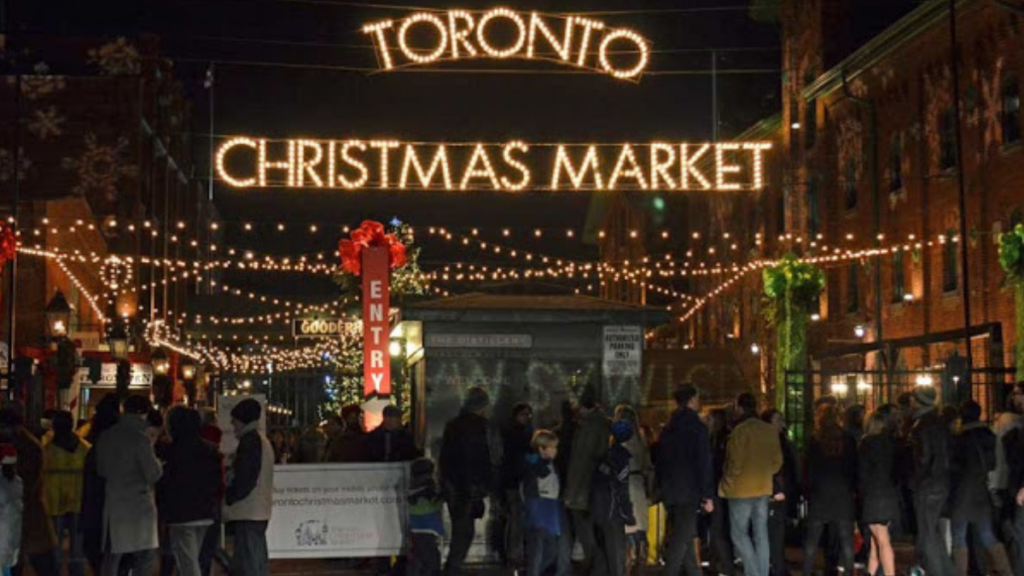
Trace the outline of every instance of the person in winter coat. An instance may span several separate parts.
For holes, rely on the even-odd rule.
[[[83,502],[80,522],[83,534],[83,549],[93,573],[97,575],[101,573],[103,558],[103,513],[105,505],[105,482],[99,475],[97,467],[98,455],[97,446],[99,438],[120,420],[120,407],[115,395],[111,394],[103,398],[97,405],[96,410],[90,422],[89,430],[86,440],[92,445],[85,458],[83,473]]]
[[[17,456],[17,451],[14,444],[7,442],[6,438],[0,441],[0,570],[3,576],[11,576],[11,572],[18,562],[22,535],[23,485],[16,472]]]
[[[18,455],[16,466],[17,474],[23,484],[23,504],[21,553],[27,556],[30,564],[38,576],[57,576],[58,570],[55,553],[56,539],[48,512],[45,499],[43,471],[45,463],[41,444],[24,426],[22,413],[12,405],[0,410],[0,435],[4,435],[11,439]]]
[[[855,516],[854,491],[857,485],[856,466],[857,447],[855,438],[844,431],[840,424],[840,413],[834,406],[824,405],[817,410],[814,435],[809,445],[806,464],[807,490],[809,505],[807,532],[805,537],[803,575],[809,576],[813,573],[819,542],[826,526],[838,536],[840,547],[840,565],[846,574],[853,574],[853,531]]]
[[[452,528],[451,539],[445,569],[445,574],[454,575],[460,574],[475,535],[475,521],[483,516],[486,510],[485,501],[491,488],[492,468],[488,438],[488,421],[486,417],[491,400],[483,388],[473,386],[468,392],[459,415],[445,425],[439,457],[443,489],[446,496]]]
[[[249,398],[241,401],[231,410],[231,420],[238,446],[231,470],[231,478],[225,493],[224,521],[232,528],[234,535],[234,554],[232,558],[231,573],[249,576],[268,576],[270,572],[266,533],[272,511],[274,466],[273,449],[268,439],[259,429],[263,409],[257,400]]]
[[[909,483],[912,494],[917,530],[916,551],[928,576],[950,576],[955,574],[955,569],[946,550],[943,534],[940,530],[940,518],[949,494],[949,480],[952,440],[950,429],[936,408],[937,392],[933,386],[916,386],[911,399],[911,417],[913,422],[909,437],[912,468]]]
[[[989,556],[989,567],[1002,576],[1009,576],[1011,572],[1005,548],[995,535],[993,527],[993,513],[988,485],[989,473],[995,469],[996,461],[995,456],[997,441],[995,434],[980,421],[981,407],[978,403],[968,400],[961,405],[962,428],[953,443],[950,507],[954,562],[960,576],[967,576],[969,558],[967,544],[968,527],[973,528],[975,541]]]
[[[44,446],[44,481],[47,504],[58,540],[58,550],[63,551],[63,536],[67,533],[69,556],[67,560],[69,576],[81,576],[84,572],[85,559],[83,553],[81,523],[85,461],[91,446],[88,442],[79,438],[74,431],[72,413],[58,410],[53,416],[51,422],[53,437]]]
[[[868,526],[871,540],[868,564],[868,574],[877,574],[880,566],[882,576],[895,576],[895,558],[890,536],[890,526],[900,520],[900,500],[897,462],[898,446],[898,409],[892,405],[883,405],[875,410],[868,418],[865,427],[865,434],[858,447],[858,480],[859,492],[862,500],[861,521]]]
[[[568,521],[564,506],[559,497],[561,484],[554,466],[554,460],[557,456],[559,440],[555,434],[546,430],[539,430],[532,436],[531,445],[534,451],[525,456],[521,489],[524,505],[525,546],[526,576],[541,576],[549,567],[554,567],[556,576],[568,576],[571,572],[571,540],[568,529]]]
[[[636,524],[627,528],[627,566],[631,572],[633,567],[639,570],[646,564],[647,554],[647,534],[649,527],[648,511],[650,504],[648,493],[652,488],[654,479],[654,468],[649,448],[645,437],[642,432],[638,415],[632,406],[620,405],[615,409],[615,420],[627,420],[633,428],[634,434],[625,444],[626,449],[630,451],[629,492]]]
[[[324,454],[323,461],[344,463],[359,462],[364,462],[368,460],[365,441],[366,435],[364,428],[364,416],[362,408],[358,405],[354,404],[343,407],[341,416],[344,425],[341,431],[328,438],[324,448]]]
[[[714,510],[714,473],[712,467],[711,446],[707,428],[699,418],[700,398],[698,389],[691,384],[682,384],[675,393],[676,410],[662,432],[657,447],[657,478],[664,503],[671,518],[672,532],[666,546],[665,576],[700,576],[701,572],[695,555],[694,541],[696,537],[699,511],[709,513]]]
[[[625,533],[627,527],[635,525],[636,521],[633,515],[633,508],[629,498],[628,476],[631,456],[625,444],[634,434],[632,426],[627,420],[615,420],[611,426],[612,444],[604,461],[598,465],[593,478],[591,500],[589,510],[591,518],[597,528],[601,543],[593,574],[600,576],[624,576],[626,567],[625,552]]]
[[[773,478],[773,493],[769,507],[769,534],[771,571],[774,576],[788,576],[786,564],[785,551],[786,529],[789,519],[797,517],[796,507],[800,496],[800,478],[797,451],[795,447],[789,439],[783,414],[774,408],[762,412],[761,420],[772,425],[778,432],[780,445],[783,455],[783,465]]]
[[[553,431],[559,439],[559,450],[554,465],[560,480],[563,495],[565,491],[568,478],[568,471],[577,424],[577,412],[576,408],[571,400],[566,399],[562,403],[560,409],[560,423]]]
[[[591,571],[598,556],[597,528],[589,512],[592,483],[598,466],[605,461],[608,452],[610,432],[610,420],[604,415],[595,397],[588,394],[580,401],[579,418],[574,436],[565,487],[564,501],[571,515],[576,539],[583,549],[584,559],[581,566],[583,573],[596,573]]]
[[[147,417],[152,407],[148,397],[132,396],[124,401],[124,414],[118,423],[102,435],[97,444],[97,472],[105,480],[104,533],[104,558],[102,570],[103,576],[117,576],[123,555],[132,554],[134,572],[140,574],[151,574],[157,560],[158,538],[155,486],[162,474],[162,468],[154,452],[152,435],[147,435],[148,422]]]
[[[710,554],[711,573],[720,576],[732,576],[735,570],[735,560],[732,545],[728,517],[728,501],[720,497],[716,488],[712,502],[713,508],[707,518]],[[711,446],[711,455],[714,487],[719,486],[723,477],[730,430],[728,408],[719,407],[708,411],[704,420],[707,427]]]
[[[533,433],[532,419],[534,414],[532,408],[528,403],[522,402],[513,406],[510,421],[502,432],[502,443],[503,447],[500,479],[506,514],[504,548],[506,565],[511,568],[522,566],[525,560],[523,537],[524,533],[522,520],[523,504],[520,488],[524,476],[527,456],[531,453],[531,440]]]
[[[773,492],[773,478],[784,463],[777,433],[773,427],[756,417],[757,400],[751,393],[742,393],[736,398],[735,406],[738,422],[731,433],[727,449],[725,467],[719,489],[720,496],[728,500],[731,539],[737,554],[742,559],[745,576],[768,576],[770,557],[768,531],[768,501]]]
[[[401,409],[393,405],[388,405],[383,410],[383,419],[381,424],[365,436],[365,452],[370,462],[410,462],[419,456],[412,434],[403,426]]]
[[[408,496],[411,543],[408,547],[408,576],[435,576],[441,571],[441,556],[440,549],[445,533],[442,512],[442,498],[435,479],[435,466],[429,458],[419,458],[410,465],[410,482]]]
[[[189,407],[177,406],[169,411],[166,419],[170,443],[167,448],[163,475],[157,486],[157,501],[161,519],[167,524],[169,538],[179,576],[201,576],[199,553],[206,534],[217,518],[224,489],[224,474],[222,458],[218,448],[201,438],[201,419],[199,413]]]

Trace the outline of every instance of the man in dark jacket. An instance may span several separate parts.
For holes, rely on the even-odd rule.
[[[221,501],[224,490],[223,459],[217,447],[201,437],[201,418],[198,412],[185,406],[176,406],[167,413],[168,431],[171,441],[167,449],[163,475],[157,485],[157,504],[161,520],[167,524],[169,538],[178,572],[182,576],[199,576],[202,572],[200,561],[201,547],[207,533],[219,517]]]
[[[383,419],[381,425],[366,435],[366,450],[369,460],[373,462],[407,462],[416,459],[419,455],[412,434],[402,425],[402,412],[397,406],[389,405],[383,409]]]
[[[531,452],[531,442],[533,431],[532,421],[533,411],[529,403],[521,402],[513,406],[510,423],[502,432],[502,449],[501,483],[506,511],[506,518],[504,534],[504,549],[506,565],[514,569],[523,565],[525,561],[522,517],[523,513],[523,501],[520,491],[520,485],[524,479],[527,457]]]
[[[944,537],[939,528],[940,516],[947,500],[949,489],[950,457],[952,440],[949,428],[936,409],[937,392],[933,386],[918,386],[914,389],[911,405],[913,424],[910,434],[910,444],[913,468],[910,483],[913,499],[917,527],[916,550],[928,575],[935,576],[953,576],[956,572],[945,547]]]
[[[490,402],[489,396],[483,388],[473,387],[468,392],[459,415],[447,423],[444,431],[440,453],[441,476],[451,519],[452,531],[448,557],[445,568],[445,575],[456,575],[460,573],[475,535],[475,520],[483,517],[485,510],[485,500],[491,486],[492,468],[488,438],[488,421],[486,416]]]
[[[688,576],[699,576],[701,571],[697,563],[693,542],[697,534],[697,522],[699,509],[709,513],[713,512],[714,482],[708,430],[699,417],[700,401],[698,389],[691,384],[682,384],[676,392],[675,397],[678,408],[662,432],[657,449],[656,467],[660,490],[669,513],[673,529],[667,545],[666,576],[675,576],[684,573]]]
[[[993,527],[993,512],[989,490],[989,476],[996,466],[996,437],[989,427],[980,421],[982,410],[980,405],[971,399],[962,403],[960,411],[962,424],[961,431],[953,440],[951,482],[950,509],[954,560],[959,574],[967,574],[969,561],[968,546],[968,528],[972,527],[976,542],[989,556],[989,567],[999,574],[1012,574],[1005,549],[996,536]]]
[[[595,559],[600,557],[597,541],[597,528],[589,513],[592,482],[599,465],[605,461],[609,449],[610,429],[611,423],[601,410],[596,398],[588,394],[583,397],[580,404],[580,414],[569,463],[565,497],[565,503],[571,514],[576,537],[583,549],[584,557],[581,571],[585,574],[599,573],[601,566],[595,566]]]

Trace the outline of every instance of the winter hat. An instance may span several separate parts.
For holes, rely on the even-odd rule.
[[[627,420],[621,419],[613,422],[611,428],[611,432],[614,439],[617,443],[623,443],[629,440],[633,435],[633,425]]]
[[[934,386],[918,386],[914,388],[913,397],[921,406],[928,407],[932,407],[935,405],[937,398],[937,392]]]
[[[249,424],[259,420],[262,412],[262,408],[259,402],[251,397],[238,403],[231,411],[231,416],[244,424]]]
[[[17,452],[16,447],[12,444],[7,443],[3,444],[0,444],[0,465],[12,465],[17,463]]]
[[[469,389],[462,408],[469,412],[477,412],[487,407],[490,403],[489,395],[483,388],[476,386]]]

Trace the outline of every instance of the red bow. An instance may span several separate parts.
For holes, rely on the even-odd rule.
[[[386,247],[389,251],[389,265],[392,270],[406,265],[406,251],[405,247],[394,234],[386,234],[384,225],[379,222],[367,220],[363,222],[359,228],[351,232],[350,239],[344,239],[339,242],[342,269],[358,277],[361,273],[361,253],[364,248],[373,247]]]
[[[0,224],[0,267],[15,258],[18,244],[16,234],[13,228],[6,224]]]

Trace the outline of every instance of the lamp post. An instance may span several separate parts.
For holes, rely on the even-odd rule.
[[[189,360],[185,360],[180,367],[181,376],[184,382],[184,385],[187,397],[187,405],[194,406],[196,402],[196,385],[195,380],[197,369],[196,365]]]
[[[129,344],[129,339],[124,321],[121,317],[114,315],[107,333],[107,340],[111,356],[116,360],[125,360],[128,358]]]
[[[55,342],[60,339],[67,337],[68,332],[68,328],[71,312],[71,308],[62,292],[58,290],[48,303],[44,310],[46,316],[47,326],[47,333],[51,340]]]

